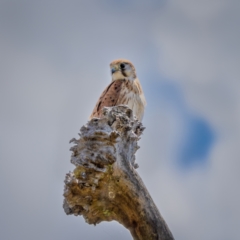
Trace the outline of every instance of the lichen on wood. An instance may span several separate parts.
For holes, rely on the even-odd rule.
[[[75,144],[70,150],[72,151],[71,162],[76,166],[73,172],[66,173],[64,193],[64,202],[63,207],[66,214],[82,215],[87,223],[92,224],[97,224],[103,221],[109,221],[116,220],[130,231],[134,239],[141,240],[149,240],[153,239],[166,240],[172,240],[173,237],[171,233],[155,205],[141,179],[135,170],[138,166],[135,162],[135,154],[139,147],[137,143],[144,129],[143,125],[132,115],[132,110],[125,106],[113,106],[115,107],[103,108],[103,118],[95,118],[90,121],[80,129],[79,139],[73,139],[69,141]]]

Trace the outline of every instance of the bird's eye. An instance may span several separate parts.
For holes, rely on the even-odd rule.
[[[121,63],[120,66],[121,69],[124,69],[125,68],[125,64],[123,63]]]

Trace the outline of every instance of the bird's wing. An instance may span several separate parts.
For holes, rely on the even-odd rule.
[[[94,117],[100,117],[102,113],[102,108],[105,107],[115,106],[119,97],[123,81],[122,80],[118,80],[109,84],[105,90],[104,90],[99,99],[90,117],[91,120]]]

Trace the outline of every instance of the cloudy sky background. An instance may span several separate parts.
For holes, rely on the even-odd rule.
[[[111,0],[66,1],[0,0],[0,174],[1,178],[0,185],[1,194],[0,207],[0,239],[7,240],[45,239],[72,240],[112,239],[119,240],[132,238],[127,230],[116,222],[102,223],[94,227],[85,223],[82,217],[66,216],[62,208],[63,181],[66,173],[74,168],[70,163],[69,140],[77,135],[79,129],[87,120],[101,92],[110,81],[109,63],[116,58],[127,58],[134,63],[145,93],[148,104],[143,122],[146,128],[140,144],[142,148],[137,152],[138,171],[176,239],[213,240],[240,239],[240,193],[239,189],[240,179],[240,46],[240,2],[236,0],[204,0],[200,1],[186,0],[152,0],[148,1],[138,0],[109,1]]]

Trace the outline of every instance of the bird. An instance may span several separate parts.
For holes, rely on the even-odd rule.
[[[126,105],[133,111],[133,115],[135,115],[137,119],[141,122],[143,118],[144,112],[146,105],[146,100],[139,80],[137,77],[136,71],[134,66],[129,60],[123,59],[118,59],[111,62],[110,65],[112,80],[110,84],[105,88],[97,102],[95,107],[90,117],[90,121],[93,118],[102,118],[102,111],[103,107],[109,107],[121,105]]]

